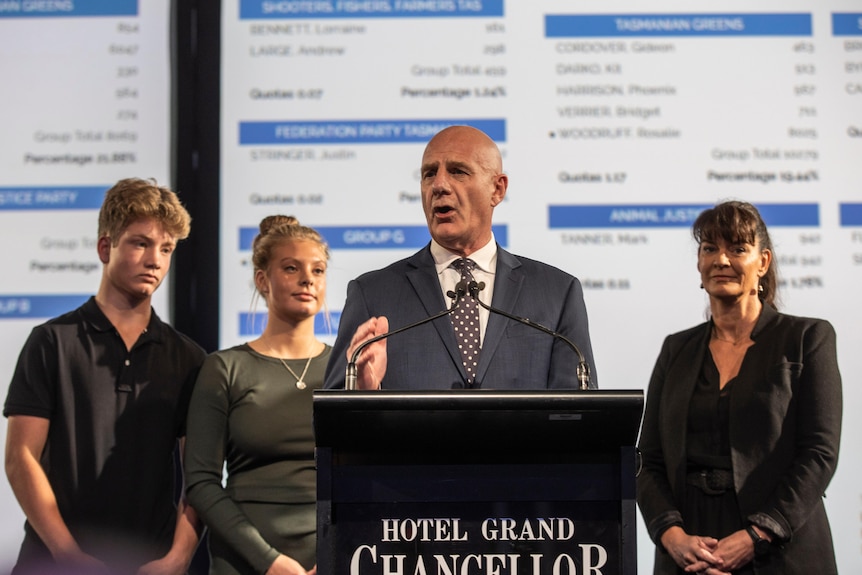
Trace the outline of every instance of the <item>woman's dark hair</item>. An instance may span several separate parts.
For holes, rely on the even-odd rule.
[[[777,295],[778,280],[775,254],[767,228],[757,208],[750,203],[739,201],[725,201],[702,212],[696,219],[692,226],[692,234],[698,245],[705,241],[714,243],[720,239],[728,243],[747,243],[755,246],[761,250],[769,250],[773,255],[769,268],[760,281],[761,290],[760,297],[765,303],[777,309]]]

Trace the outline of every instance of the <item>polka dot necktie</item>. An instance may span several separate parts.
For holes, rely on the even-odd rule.
[[[462,298],[452,316],[452,321],[456,340],[462,356],[462,361],[468,377],[468,384],[472,385],[475,379],[476,372],[481,344],[478,305],[476,301],[469,292]],[[451,266],[460,271],[462,281],[468,284],[474,280],[472,272],[476,265],[473,260],[461,258],[453,262]]]

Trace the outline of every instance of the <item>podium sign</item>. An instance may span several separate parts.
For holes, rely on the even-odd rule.
[[[321,390],[314,393],[314,422],[317,446],[318,482],[318,569],[321,575],[528,575],[632,574],[636,572],[635,445],[643,407],[642,391],[506,391],[460,390],[449,392],[352,391]]]

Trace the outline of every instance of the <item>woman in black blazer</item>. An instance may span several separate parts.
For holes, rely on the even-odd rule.
[[[828,321],[780,314],[775,305],[777,281],[771,241],[761,216],[751,203],[724,202],[700,214],[693,226],[703,290],[709,295],[711,318],[703,324],[670,336],[665,340],[650,381],[639,447],[643,457],[643,468],[638,479],[638,503],[650,535],[656,545],[654,573],[757,574],[837,574],[830,529],[822,498],[837,465],[842,411],[841,381],[837,363],[835,333]]]

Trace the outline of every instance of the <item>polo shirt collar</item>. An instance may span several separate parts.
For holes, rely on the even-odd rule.
[[[91,296],[80,308],[84,320],[95,330],[99,332],[106,332],[115,331],[115,327],[103,312],[96,302],[95,296]],[[151,316],[147,327],[146,338],[156,341],[161,341],[163,332],[163,323],[158,316],[154,309],[151,308]]]

